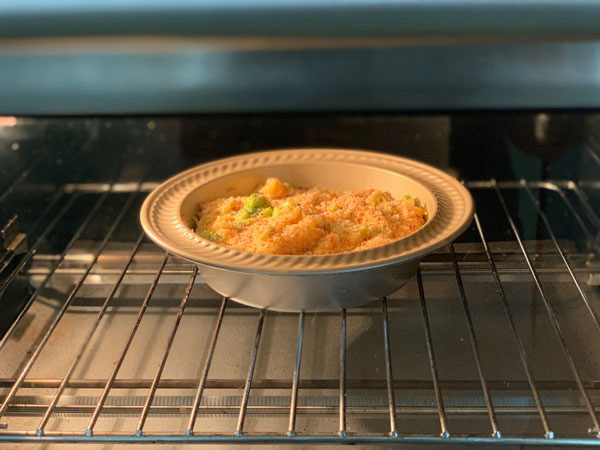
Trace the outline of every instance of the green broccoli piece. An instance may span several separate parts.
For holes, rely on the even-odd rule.
[[[251,217],[251,214],[245,209],[241,209],[235,214],[234,219],[234,224],[237,226],[241,226],[246,224]]]
[[[245,197],[243,201],[244,208],[248,213],[253,214],[257,213],[263,209],[271,206],[267,198],[260,194],[254,193],[249,196]]]
[[[201,235],[204,238],[213,242],[215,242],[222,238],[218,234],[217,233],[207,232],[202,232]]]

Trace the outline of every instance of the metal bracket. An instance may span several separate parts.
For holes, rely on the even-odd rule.
[[[25,237],[27,236],[23,233],[19,233],[18,216],[14,214],[9,220],[0,230],[0,255],[9,252],[16,254],[24,253],[27,249]]]
[[[11,279],[11,272],[17,264],[18,256],[24,254],[28,249],[27,238],[26,234],[19,232],[18,216],[14,214],[0,230],[0,294],[8,284],[7,281]]]

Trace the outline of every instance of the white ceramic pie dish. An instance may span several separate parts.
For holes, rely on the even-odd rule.
[[[401,287],[415,272],[421,257],[453,240],[467,228],[473,216],[473,201],[468,191],[455,179],[434,167],[406,158],[367,151],[332,149],[291,149],[247,154],[206,163],[183,172],[162,183],[145,200],[140,213],[141,224],[150,238],[169,252],[196,263],[203,278],[218,293],[247,305],[281,311],[328,311],[357,306],[390,294]],[[420,230],[387,245],[349,253],[304,256],[255,254],[223,246],[200,237],[188,225],[197,210],[198,203],[232,195],[248,195],[268,177],[276,177],[298,186],[348,190],[372,188],[390,192],[396,198],[409,194],[420,199],[429,212],[428,221]]]

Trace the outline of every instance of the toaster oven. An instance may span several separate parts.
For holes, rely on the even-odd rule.
[[[47,6],[37,14],[21,6],[0,7],[0,65],[0,310],[0,445],[160,444],[289,445],[295,444],[600,446],[600,137],[599,6],[582,2],[565,7],[552,2],[487,2],[477,5],[440,1],[418,3],[397,1],[384,4],[295,2],[285,7],[272,2],[143,3]],[[423,258],[415,276],[396,293],[361,307],[318,313],[285,313],[251,308],[219,296],[204,283],[196,266],[161,249],[143,234],[138,215],[144,198],[164,179],[189,167],[218,158],[260,150],[303,147],[362,148],[404,156],[431,164],[460,179],[473,195],[476,211],[472,224],[457,240]]]

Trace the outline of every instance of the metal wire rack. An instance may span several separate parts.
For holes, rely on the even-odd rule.
[[[600,445],[598,410],[600,406],[599,309],[597,243],[600,220],[580,184],[569,181],[536,182],[488,180],[467,183],[478,204],[473,226],[456,243],[424,259],[414,280],[395,295],[376,304],[332,314],[283,314],[253,310],[214,296],[202,282],[195,267],[162,252],[139,233],[136,205],[154,183],[82,184],[64,186],[50,198],[36,225],[44,229],[20,261],[12,283],[24,278],[29,286],[23,310],[0,343],[0,441],[70,442],[293,443],[458,443],[561,445]],[[71,214],[78,218],[77,226],[61,248],[48,250],[47,242]],[[534,229],[519,218],[537,216]],[[565,222],[574,226],[564,232]]]

